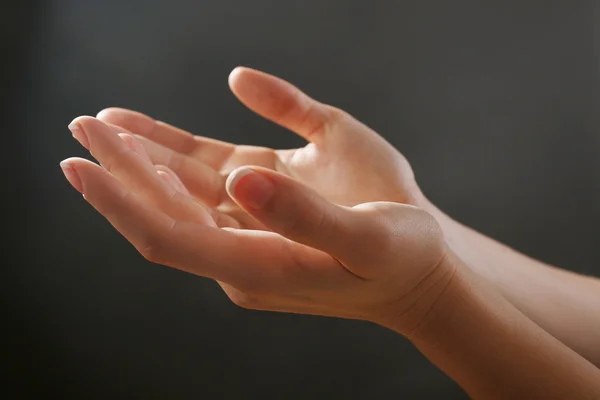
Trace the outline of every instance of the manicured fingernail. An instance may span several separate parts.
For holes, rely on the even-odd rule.
[[[68,127],[70,131],[71,131],[73,136],[82,146],[88,150],[90,149],[89,141],[83,129],[79,124],[75,123],[71,123]]]
[[[61,161],[60,166],[66,178],[73,187],[78,191],[83,194],[83,186],[80,178],[72,164],[66,161]]]
[[[167,172],[160,170],[157,171],[158,174],[166,184],[174,190],[179,191],[176,183],[173,179]]]
[[[249,168],[237,172],[235,176],[228,185],[229,191],[239,201],[250,208],[257,210],[262,208],[273,195],[275,191],[275,186],[269,179]]]
[[[162,165],[156,165],[155,169],[159,175],[166,183],[174,188],[179,192],[187,196],[191,195],[190,194],[186,187],[177,175],[167,167]]]

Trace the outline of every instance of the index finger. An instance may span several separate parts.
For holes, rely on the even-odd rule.
[[[227,230],[175,219],[142,199],[108,171],[85,159],[70,158],[60,163],[69,181],[77,190],[84,194],[85,199],[96,209],[149,261],[169,266],[201,276],[229,283],[238,288],[253,288],[277,287],[286,284],[286,275],[299,269],[286,251],[290,247],[281,244],[286,240],[275,233],[232,230]]]
[[[137,134],[166,147],[174,151],[182,154],[193,155],[203,162],[215,169],[219,169],[231,155],[235,149],[235,145],[214,139],[194,135],[186,131],[170,125],[164,122],[156,120],[144,114],[134,111],[121,108],[108,108],[101,111],[97,114],[97,118],[107,123],[121,127],[133,133]]]

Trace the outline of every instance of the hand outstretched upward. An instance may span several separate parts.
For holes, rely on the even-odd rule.
[[[239,305],[259,309],[326,315],[369,320],[394,328],[409,336],[452,279],[455,269],[446,256],[446,249],[440,229],[430,215],[416,207],[388,202],[364,203],[351,208],[333,203],[292,178],[262,167],[242,167],[230,173],[225,187],[240,208],[269,230],[236,229],[227,224],[224,228],[217,226],[220,214],[186,194],[168,170],[158,173],[142,149],[137,149],[134,136],[126,134],[119,136],[108,124],[91,117],[78,117],[70,126],[74,134],[103,167],[83,159],[73,158],[65,160],[62,165],[68,179],[96,209],[100,212],[149,260],[223,282],[228,296]]]
[[[285,81],[267,74],[246,68],[237,68],[231,73],[229,81],[232,90],[241,102],[260,115],[293,131],[309,142],[304,148],[279,150],[262,147],[231,144],[191,134],[136,112],[117,108],[110,108],[99,112],[98,118],[114,126],[115,131],[136,133],[154,164],[166,165],[179,176],[192,195],[207,205],[222,211],[225,215],[220,215],[220,223],[226,226],[256,228],[255,222],[237,207],[226,194],[224,182],[231,171],[240,166],[249,165],[260,166],[285,174],[308,186],[333,203],[350,206],[371,201],[390,201],[416,205],[422,196],[415,182],[412,170],[404,157],[379,135],[343,111],[316,101]]]
[[[300,134],[311,143],[302,149],[280,150],[234,145],[192,135],[137,113],[119,109],[104,110],[97,118],[78,117],[69,125],[74,135],[102,165],[74,157],[60,163],[68,180],[91,204],[149,260],[217,280],[236,304],[249,308],[361,319],[384,325],[411,339],[421,352],[452,377],[474,398],[595,398],[600,392],[597,369],[533,323],[468,269],[448,248],[440,226],[433,216],[414,205],[424,200],[404,157],[378,135],[343,112],[314,101],[289,84],[271,76],[247,69],[236,69],[229,79],[234,93],[254,111]]]
[[[390,201],[418,206],[433,215],[442,228],[445,240],[452,252],[481,277],[486,280],[518,309],[554,336],[600,367],[600,343],[596,332],[600,331],[600,314],[597,310],[600,299],[600,281],[551,267],[509,249],[505,246],[453,220],[428,201],[416,184],[412,170],[405,158],[379,135],[341,110],[315,101],[290,84],[278,78],[246,68],[237,68],[230,76],[230,88],[244,104],[262,116],[295,132],[310,142],[304,148],[290,150],[276,150],[258,147],[235,145],[195,136],[136,112],[115,108],[102,111],[97,117],[114,126],[117,132],[128,131],[136,133],[154,163],[167,165],[177,173],[196,198],[209,206],[218,225],[254,229],[269,229],[237,206],[225,192],[224,182],[231,170],[244,165],[257,165],[288,175],[311,188],[331,202],[346,206],[375,201]]]

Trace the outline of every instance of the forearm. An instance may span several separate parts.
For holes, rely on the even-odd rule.
[[[466,268],[460,268],[418,329],[408,336],[413,344],[427,357],[456,381],[471,396],[476,399],[540,398],[547,399],[593,399],[600,398],[600,370],[543,330],[520,312],[486,283]],[[456,259],[450,262],[461,262]]]
[[[553,267],[532,259],[453,220],[432,205],[426,207],[436,218],[442,227],[450,248],[474,271],[489,282],[514,306],[553,336],[596,365],[600,367],[600,280]]]

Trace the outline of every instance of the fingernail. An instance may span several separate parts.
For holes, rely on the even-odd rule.
[[[159,175],[166,184],[171,188],[176,191],[179,191],[176,183],[170,175],[166,172],[161,170],[157,170],[158,175]]]
[[[59,164],[66,178],[73,187],[78,191],[83,194],[83,186],[81,181],[73,165],[67,161],[63,161]]]
[[[73,136],[82,146],[88,150],[90,149],[89,141],[83,129],[79,124],[75,123],[71,123],[68,127],[70,131],[71,131]]]
[[[250,208],[257,210],[261,209],[273,195],[275,191],[275,187],[273,183],[265,177],[249,168],[237,172],[234,178],[228,186],[233,189],[232,191],[235,198]]]
[[[167,167],[163,165],[155,165],[155,169],[158,173],[169,185],[174,187],[177,191],[187,196],[190,196],[190,193],[185,186],[179,177],[171,170]]]

